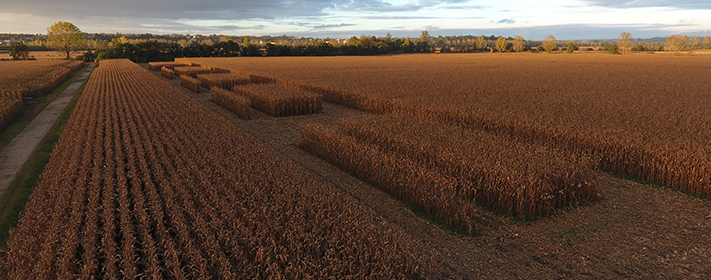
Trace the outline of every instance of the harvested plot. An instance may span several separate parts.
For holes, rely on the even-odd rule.
[[[216,87],[212,87],[211,90],[210,101],[211,101],[232,112],[242,119],[251,119],[251,103],[250,99],[244,96],[238,95],[236,93]]]
[[[230,73],[218,73],[214,74],[203,74],[196,76],[201,82],[202,86],[208,88],[215,87],[219,87],[226,90],[231,90],[235,86],[241,85],[245,85],[250,83],[250,79],[248,77],[235,75]]]
[[[184,60],[300,85],[321,95],[323,99],[368,111],[403,114],[510,136],[525,141],[564,149],[573,154],[586,154],[594,160],[596,168],[653,182],[706,197],[711,195],[711,109],[708,87],[711,82],[711,57],[647,55],[614,56],[599,54],[562,56],[558,55],[513,54],[508,55],[467,54],[463,55],[416,55],[377,57],[261,58],[190,58]]]
[[[127,60],[104,60],[93,73],[24,213],[19,225],[12,233],[6,251],[0,254],[0,274],[9,279],[112,278],[243,279],[280,277],[289,278],[431,278],[428,266],[434,255],[423,246],[351,199],[333,190],[329,185],[268,149],[246,134],[139,66]]]
[[[313,93],[297,89],[284,87],[276,84],[247,84],[249,85],[235,86],[233,89],[235,93],[248,97],[251,101],[254,108],[272,116],[276,117],[311,114],[319,113],[322,109],[322,102],[319,96]]]

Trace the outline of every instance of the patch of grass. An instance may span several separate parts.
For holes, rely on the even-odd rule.
[[[16,176],[5,191],[0,198],[0,249],[6,248],[7,242],[9,235],[9,230],[17,225],[20,218],[20,214],[24,209],[25,205],[29,200],[30,195],[38,184],[39,177],[49,160],[53,149],[60,137],[88,80],[88,78],[82,85],[65,109],[59,116],[27,161],[20,169]],[[70,84],[66,81],[61,87],[55,90],[60,92]],[[67,81],[73,81],[77,76],[75,75]],[[83,72],[83,67],[78,73]]]
[[[590,234],[596,233],[611,226],[612,224],[617,223],[616,221],[604,220],[596,226],[592,227],[588,225],[580,225],[574,226],[567,230],[559,234],[554,235],[554,239],[560,240],[565,238],[566,244],[571,245],[575,241],[579,242],[583,242],[587,240]]]
[[[665,185],[660,184],[631,176],[627,174],[613,173],[607,173],[615,177],[626,180],[638,183],[639,184],[651,186],[657,188],[668,190],[681,193],[689,196],[707,201],[711,201],[711,197],[702,196],[691,192],[670,187]]]
[[[33,104],[28,104],[24,105],[21,113],[13,123],[0,132],[0,151],[4,150],[11,142],[29,123],[33,119],[63,91],[82,73],[83,73],[88,64],[72,74],[69,78],[53,91],[50,94],[33,99]]]

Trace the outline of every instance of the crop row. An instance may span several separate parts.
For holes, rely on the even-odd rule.
[[[174,67],[181,66],[186,66],[185,64],[173,62],[149,62],[148,64],[150,70],[157,71],[164,67],[169,68],[169,69]]]
[[[12,123],[16,118],[22,110],[23,101],[20,98],[11,96],[0,96],[0,131],[1,131]]]
[[[239,117],[245,119],[251,119],[251,100],[245,96],[237,95],[236,93],[217,87],[212,87],[211,90],[210,101],[219,105],[235,114]]]
[[[295,115],[301,115],[319,113],[322,109],[322,102],[319,96],[310,92],[281,86],[276,84],[247,84],[233,87],[233,91],[238,94],[246,97],[250,99],[253,107],[263,112],[276,117]]]
[[[470,234],[476,229],[476,212],[473,195],[474,190],[469,182],[459,180],[426,166],[421,165],[411,158],[404,154],[388,151],[377,145],[361,141],[344,133],[318,125],[302,126],[300,146],[306,150],[359,177],[377,186],[392,196],[405,201],[419,211],[434,218],[438,221],[463,233]]]
[[[490,55],[467,55],[368,57],[325,58],[216,59],[189,58],[185,61],[267,77],[282,83],[317,92],[325,100],[373,112],[402,114],[509,136],[524,141],[564,149],[573,154],[586,154],[594,160],[594,166],[604,171],[627,175],[707,197],[711,195],[711,102],[708,97],[709,57],[631,56],[619,57],[596,55],[570,56]]]
[[[227,90],[231,90],[235,86],[241,85],[245,85],[251,83],[250,79],[248,77],[236,75],[231,73],[217,73],[213,74],[206,74],[198,75],[198,79],[201,81],[201,85],[206,88],[217,87]]]
[[[83,62],[73,61],[69,62],[63,61],[29,61],[17,62],[13,61],[11,62],[1,62],[2,66],[0,69],[0,96],[11,96],[38,97],[47,94],[68,78],[70,74],[83,66]]]
[[[0,275],[7,279],[128,278],[144,277],[156,279],[381,278],[409,278],[428,277],[433,253],[350,198],[342,195],[325,182],[286,160],[144,69],[128,60],[104,60],[93,73],[16,228],[11,233],[7,248],[0,256]]]
[[[464,231],[470,231],[473,222],[457,219],[473,217],[468,211],[476,202],[490,209],[525,219],[552,213],[555,209],[597,200],[597,174],[593,169],[591,160],[584,156],[571,155],[564,151],[540,145],[527,143],[485,132],[450,126],[428,121],[385,115],[341,120],[338,131],[308,126],[302,129],[302,147],[367,180],[383,187],[390,193],[405,200],[437,218],[442,222]],[[434,174],[438,180],[428,179],[419,185],[421,174]],[[468,207],[461,206],[462,202],[472,202]],[[442,200],[433,201],[434,197]],[[426,182],[442,182],[437,184]]]

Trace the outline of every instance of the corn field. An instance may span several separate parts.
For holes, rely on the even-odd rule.
[[[450,176],[446,176],[437,170],[417,163],[406,155],[390,152],[376,145],[360,141],[355,138],[319,125],[302,126],[300,146],[305,149],[350,172],[364,180],[374,184],[392,196],[405,201],[418,210],[442,223],[463,233],[472,234],[476,226],[475,222],[476,212],[472,194],[474,190],[469,182],[459,180]]]
[[[486,132],[440,124],[432,121],[414,120],[408,117],[396,117],[387,115],[341,120],[341,127],[346,134],[396,153],[406,155],[414,161],[464,182],[469,189],[459,192],[492,210],[515,216],[522,219],[531,219],[537,216],[550,214],[554,209],[578,204],[585,201],[594,201],[597,196],[597,173],[593,171],[592,162],[588,157],[569,154],[564,151],[546,146],[519,141]]]
[[[173,70],[175,74],[181,76],[186,75],[196,79],[197,79],[197,75],[214,73],[214,71],[210,69],[201,67],[199,66],[174,66]]]
[[[161,70],[164,66],[170,66],[166,68],[170,68],[180,66],[188,66],[186,65],[181,63],[171,62],[149,62],[148,65],[149,65],[149,69],[155,71]]]
[[[243,119],[251,119],[251,102],[249,98],[235,94],[236,93],[217,87],[212,87],[211,90],[210,101],[217,104],[226,109],[232,112],[239,117]]]
[[[377,113],[392,113],[485,131],[531,143],[563,149],[572,154],[588,155],[592,160],[596,169],[630,176],[706,197],[711,196],[711,116],[709,92],[711,58],[702,56],[687,57],[652,55],[613,56],[602,54],[578,55],[573,56],[516,54],[504,56],[468,55],[364,57],[274,58],[187,58],[182,60],[262,77],[317,93],[323,100]]]
[[[67,79],[71,73],[82,67],[83,63],[74,61],[70,62],[53,60],[45,61],[6,61],[0,62],[0,132],[13,122],[22,111],[23,105],[22,97],[32,97],[34,98],[48,94]]]
[[[180,78],[180,85],[196,93],[200,93],[201,91],[201,82],[197,79],[187,75],[181,75]]]
[[[206,88],[217,87],[227,90],[231,90],[234,86],[241,85],[249,84],[251,82],[248,77],[236,75],[231,73],[216,73],[214,74],[206,74],[198,75],[198,79],[201,81],[201,85]]]
[[[6,96],[0,96],[0,132],[2,131],[12,123],[22,111],[23,101],[20,97]]]
[[[436,262],[434,253],[350,198],[340,194],[329,185],[263,146],[246,133],[239,130],[143,68],[127,60],[103,60],[93,73],[24,211],[19,224],[12,232],[6,250],[0,254],[0,274],[5,279],[128,279],[141,278],[164,279],[236,279],[377,278],[381,279],[429,277],[429,264]]]
[[[284,87],[277,84],[246,84],[233,87],[234,92],[250,99],[253,107],[269,115],[276,117],[295,115],[301,115],[319,113],[322,109],[322,102],[319,95],[307,91]]]
[[[70,74],[83,66],[83,62],[73,61],[45,60],[47,61],[6,61],[0,62],[0,96],[7,96],[38,97],[48,94],[68,78]]]

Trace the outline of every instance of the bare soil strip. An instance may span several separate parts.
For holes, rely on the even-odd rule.
[[[480,209],[477,233],[473,236],[453,234],[416,215],[403,203],[299,148],[299,125],[313,122],[334,126],[340,119],[368,113],[324,102],[323,113],[315,115],[275,118],[254,110],[252,120],[242,120],[230,112],[209,101],[209,93],[195,94],[180,86],[178,80],[166,80],[172,85],[283,155],[330,182],[342,192],[355,198],[389,221],[395,224],[439,253],[438,279],[602,279],[623,278],[646,279],[707,279],[711,272],[711,219],[703,219],[711,208],[711,202],[688,196],[681,193],[620,179],[604,173],[600,175],[600,200],[592,205],[556,211],[553,215],[535,221],[524,223]],[[161,72],[152,72],[159,77]]]
[[[2,194],[13,179],[18,171],[26,161],[55,121],[71,100],[82,84],[89,76],[95,66],[92,64],[86,68],[82,74],[78,77],[41,112],[27,126],[0,154],[0,194]]]

